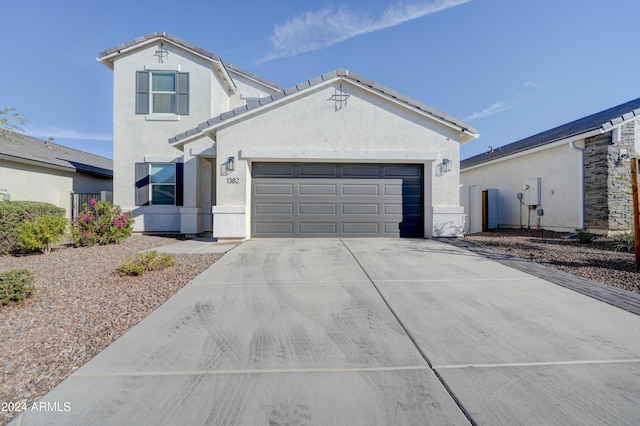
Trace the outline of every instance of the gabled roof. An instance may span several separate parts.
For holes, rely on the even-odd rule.
[[[186,140],[212,129],[224,122],[233,118],[263,107],[281,99],[294,95],[329,81],[340,79],[350,81],[373,91],[385,97],[426,115],[438,121],[455,128],[465,135],[466,139],[470,140],[477,137],[477,130],[470,125],[458,119],[379,84],[356,73],[343,69],[338,69],[280,91],[268,97],[260,99],[258,104],[239,107],[214,117],[183,133],[177,135],[169,139],[169,143],[175,146],[186,142]]]
[[[113,163],[111,159],[70,148],[61,145],[20,134],[7,132],[0,135],[0,159],[39,165],[39,166],[74,172],[80,172],[109,178],[113,177]]]
[[[118,45],[99,53],[97,59],[110,69],[113,69],[113,59],[118,55],[127,51],[152,42],[160,38],[200,56],[204,57],[220,65],[223,70],[222,72],[226,74],[233,72],[241,75],[247,78],[258,82],[275,90],[280,90],[281,86],[234,65],[227,64],[218,56],[208,51],[179,38],[162,31],[157,31]]]
[[[640,98],[628,102],[551,129],[501,147],[495,150],[477,155],[461,161],[461,169],[467,168],[518,153],[570,138],[580,139],[580,135],[599,130],[603,133],[611,130],[618,125],[635,117],[640,117]]]

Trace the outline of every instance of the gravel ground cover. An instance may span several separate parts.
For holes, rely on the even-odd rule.
[[[152,271],[136,277],[121,277],[113,271],[137,252],[177,242],[174,238],[134,235],[121,244],[78,248],[60,246],[48,255],[10,256],[0,257],[0,271],[15,269],[29,269],[34,277],[35,293],[21,305],[0,307],[0,404],[22,402],[29,404],[46,393],[155,309],[218,259],[219,255],[205,254],[176,255],[176,266],[164,270]],[[6,424],[17,412],[2,411],[0,406],[0,424]]]
[[[599,239],[589,244],[582,244],[574,238],[563,238],[566,234],[543,230],[509,229],[499,229],[492,231],[469,235],[464,238],[468,242],[491,249],[498,252],[512,255],[538,263],[582,277],[587,278],[636,293],[640,293],[640,270],[636,269],[634,253],[615,251],[606,248],[606,243],[612,241],[605,238]]]

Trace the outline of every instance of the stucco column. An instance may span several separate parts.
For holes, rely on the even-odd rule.
[[[185,149],[184,155],[183,178],[183,205],[180,209],[181,222],[180,223],[180,233],[187,235],[195,235],[201,233],[203,229],[201,218],[201,214],[202,210],[199,205],[199,193],[200,189],[199,170],[199,161],[198,157],[191,155],[190,150]]]
[[[423,208],[424,214],[424,238],[431,238],[433,235],[433,207],[432,194],[434,190],[433,185],[433,161],[428,161],[424,163],[424,185],[423,189],[424,197],[424,204]]]

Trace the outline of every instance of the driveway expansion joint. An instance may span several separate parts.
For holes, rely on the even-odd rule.
[[[530,362],[502,363],[466,364],[439,365],[435,365],[431,368],[440,370],[451,369],[478,368],[503,368],[526,367],[554,366],[577,365],[588,365],[611,364],[631,364],[640,363],[640,358],[636,358],[632,359],[620,359],[598,360],[586,360],[564,361],[552,361]]]
[[[398,316],[389,303],[363,265],[347,244],[343,240],[341,237],[339,240],[350,254],[358,265],[390,312],[420,355],[425,361],[440,383],[463,414],[471,425],[477,425],[469,413],[462,404],[462,403],[447,384],[444,379],[433,367],[432,363],[417,342],[415,338]]]
[[[149,377],[172,376],[208,376],[227,375],[250,374],[267,374],[314,373],[342,373],[383,372],[431,370],[428,365],[417,365],[415,366],[368,367],[336,368],[303,368],[281,369],[261,369],[227,370],[196,370],[174,371],[125,372],[101,373],[90,373],[76,374],[72,377],[81,378],[99,378],[122,377]]]

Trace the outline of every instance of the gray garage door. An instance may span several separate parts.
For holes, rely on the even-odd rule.
[[[423,165],[401,164],[336,164],[302,163],[254,163],[252,167],[252,237],[329,237],[333,236],[356,237],[423,237]]]

